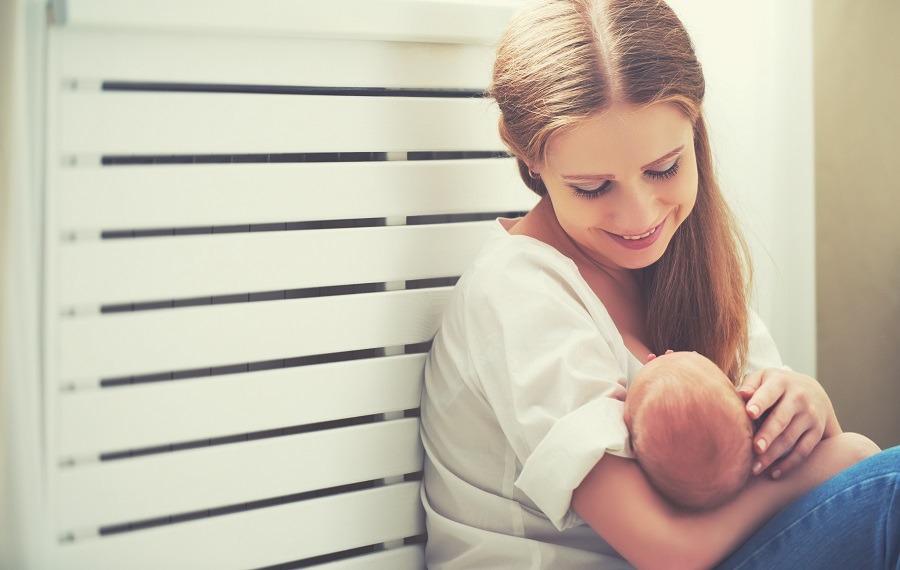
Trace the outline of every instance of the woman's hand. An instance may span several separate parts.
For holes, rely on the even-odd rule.
[[[841,433],[831,402],[821,385],[812,377],[795,372],[774,368],[770,368],[747,375],[744,379],[738,392],[746,401],[746,410],[752,419],[757,420],[768,411],[768,416],[754,436],[754,449],[759,455],[753,467],[754,474],[758,474],[771,467],[769,471],[771,477],[776,479],[786,474],[802,463],[822,439]]]

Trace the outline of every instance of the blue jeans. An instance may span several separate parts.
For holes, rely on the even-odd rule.
[[[801,497],[778,514],[719,566],[719,570],[786,569],[900,569],[898,554],[900,548],[900,450],[899,446],[881,452],[845,470]]]

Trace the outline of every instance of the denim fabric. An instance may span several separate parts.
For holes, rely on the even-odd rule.
[[[900,570],[898,555],[900,548],[900,481],[900,446],[883,451],[853,466],[807,493],[778,514],[719,566],[719,570],[786,569],[863,569],[868,570],[883,569]]]

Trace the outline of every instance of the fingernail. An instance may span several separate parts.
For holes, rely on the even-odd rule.
[[[765,440],[764,439],[760,439],[758,440],[757,441],[757,445],[760,453],[764,452],[767,448],[767,444]]]
[[[782,475],[782,471],[777,469],[773,471],[771,475],[773,479],[777,479]]]
[[[761,470],[762,466],[760,462],[755,462],[752,467],[752,470],[754,474],[758,474]]]
[[[748,409],[754,418],[758,417],[760,410],[758,406],[754,404],[755,405],[750,405]]]

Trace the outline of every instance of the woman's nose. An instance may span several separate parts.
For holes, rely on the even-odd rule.
[[[617,198],[618,199],[614,205],[614,222],[620,232],[624,235],[635,235],[645,232],[656,223],[659,212],[659,205],[651,186],[639,182],[620,186]]]

